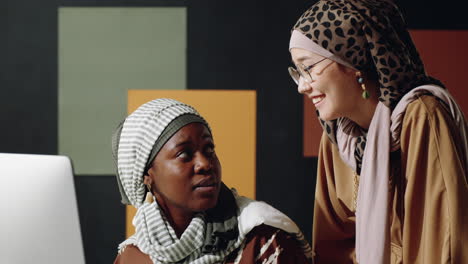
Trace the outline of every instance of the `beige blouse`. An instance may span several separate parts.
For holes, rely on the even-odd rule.
[[[468,189],[465,159],[460,149],[460,136],[450,115],[439,101],[432,96],[423,96],[408,105],[402,126],[401,137],[401,149],[391,154],[392,174],[390,182],[392,202],[391,223],[391,263],[419,263],[423,264],[434,263],[468,263]],[[357,263],[355,259],[355,228],[354,195],[354,173],[341,159],[337,149],[324,133],[322,137],[319,155],[313,230],[313,247],[316,264],[333,263]]]

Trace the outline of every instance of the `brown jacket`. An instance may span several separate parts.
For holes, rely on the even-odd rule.
[[[390,198],[392,196],[391,227],[391,263],[419,264],[438,263],[452,263],[461,264],[468,263],[468,189],[465,159],[460,150],[460,136],[451,117],[438,100],[431,96],[423,96],[408,105],[402,125],[401,138],[401,150],[391,154],[392,173]],[[337,149],[324,134],[321,144],[319,158],[314,212],[313,247],[316,264],[331,263],[335,264],[346,263],[355,263],[355,215],[353,203],[353,172],[341,159]]]

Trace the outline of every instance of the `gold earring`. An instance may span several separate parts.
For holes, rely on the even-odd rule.
[[[364,99],[368,99],[370,96],[369,92],[368,92],[364,83],[364,78],[362,76],[361,72],[356,72],[356,78],[358,83],[360,84],[363,91],[362,94],[362,98]]]
[[[146,194],[145,202],[146,200],[146,202],[151,204],[152,203],[154,202],[154,198],[152,193],[151,191],[151,187],[148,183],[146,186],[148,190]]]

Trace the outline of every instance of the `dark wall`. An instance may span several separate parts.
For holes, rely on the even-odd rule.
[[[288,49],[290,29],[298,17],[313,1],[223,1],[207,0],[175,1],[175,5],[188,5],[187,84],[189,89],[244,89],[257,90],[257,199],[266,201],[284,212],[297,222],[309,239],[311,234],[316,158],[306,159],[302,157],[302,97],[298,95],[286,69],[290,64]],[[169,5],[171,1],[113,1],[87,1],[71,0],[60,2],[49,0],[2,0],[0,4],[0,86],[0,152],[57,154],[57,9],[59,5],[147,5]],[[80,216],[87,263],[109,263],[114,259],[117,244],[122,241],[124,234],[124,207],[120,205],[114,177],[102,176],[79,176],[75,178]],[[468,29],[463,8],[457,8],[457,1],[446,5],[439,1],[419,1],[399,1],[410,28],[425,29]]]
[[[116,255],[118,244],[125,239],[125,206],[119,202],[121,198],[118,189],[117,183],[114,176],[109,175],[97,176],[88,175],[84,176],[75,176],[75,185],[78,203],[78,207],[84,247],[86,263],[112,263]]]
[[[57,14],[55,1],[47,0],[43,1],[21,0],[2,0],[0,4],[1,29],[0,64],[0,152],[29,153],[38,153],[55,154],[57,150]]]
[[[466,18],[466,6],[465,1],[459,0],[445,2],[432,0],[427,1],[425,0],[413,0],[409,1],[401,0],[396,0],[396,2],[401,9],[406,19],[409,28],[414,29],[427,29],[450,30],[455,30],[468,29],[468,22]]]

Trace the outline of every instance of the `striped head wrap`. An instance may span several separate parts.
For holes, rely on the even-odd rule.
[[[120,123],[112,137],[112,151],[117,167],[117,180],[122,199],[122,203],[127,204],[131,204],[137,208],[142,205],[146,193],[146,189],[143,180],[144,174],[149,167],[159,151],[170,138],[182,127],[190,123],[201,123],[209,127],[207,123],[193,107],[172,99],[157,99],[146,103],[141,106]]]

